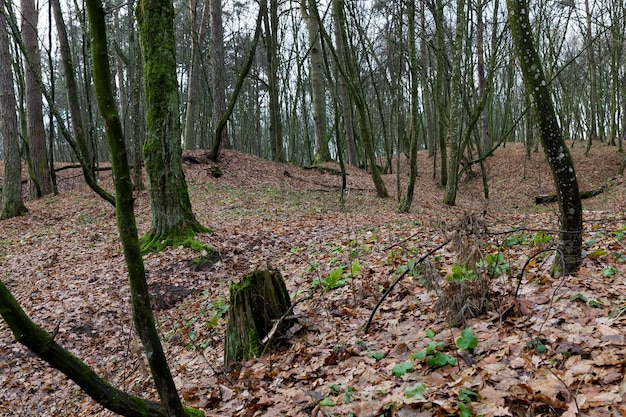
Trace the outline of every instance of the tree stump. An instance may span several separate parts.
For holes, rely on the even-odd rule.
[[[279,319],[283,319],[276,330],[277,334],[283,333],[288,324],[283,318],[291,308],[291,302],[281,273],[275,269],[255,269],[254,271],[244,276],[239,283],[231,282],[230,287],[230,304],[225,338],[224,365],[226,371],[230,371],[237,367],[241,361],[253,357],[257,357],[266,352],[275,338],[270,336],[270,340],[264,341]]]

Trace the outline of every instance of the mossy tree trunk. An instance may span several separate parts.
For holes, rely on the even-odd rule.
[[[137,332],[142,342],[155,384],[168,416],[173,417],[182,417],[187,415],[179,397],[164,353],[151,309],[144,264],[141,254],[133,204],[133,189],[128,158],[122,126],[113,93],[106,32],[105,13],[100,0],[86,0],[90,29],[94,83],[98,104],[103,117],[112,160],[113,177],[115,186],[117,223],[129,277],[133,318]],[[139,7],[145,6],[140,3]]]
[[[110,383],[102,379],[86,364],[54,341],[53,337],[35,323],[31,321],[4,284],[0,281],[0,314],[8,325],[17,341],[27,347],[38,356],[60,371],[73,381],[92,398],[108,410],[120,415],[130,417],[141,417],[145,416],[158,417],[167,417],[168,415],[163,404],[130,395],[113,387]],[[202,412],[186,407],[187,416],[201,416]]]
[[[269,334],[275,322],[288,312],[291,308],[291,302],[282,276],[278,270],[272,269],[255,270],[244,276],[239,283],[232,282],[230,286],[230,303],[225,340],[224,356],[225,370],[231,370],[243,360],[262,355],[268,346],[262,340]]]
[[[527,90],[533,99],[541,134],[541,143],[550,166],[556,189],[560,214],[560,228],[558,248],[558,255],[555,260],[554,271],[566,274],[576,274],[582,261],[581,251],[582,247],[582,203],[573,162],[570,152],[563,138],[562,132],[550,94],[541,59],[537,51],[531,30],[529,15],[528,2],[524,0],[507,0],[509,21],[514,44],[519,60]]]
[[[143,149],[144,161],[147,173],[152,215],[151,230],[142,238],[143,251],[160,250],[169,245],[190,244],[196,233],[209,230],[198,222],[193,214],[187,186],[182,167],[181,127],[179,115],[179,102],[176,72],[176,49],[173,21],[175,12],[171,0],[144,0],[139,2],[136,11],[144,60],[144,85],[146,105],[146,137]]]

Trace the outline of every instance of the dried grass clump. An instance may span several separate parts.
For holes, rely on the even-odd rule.
[[[478,317],[493,308],[494,293],[491,288],[492,284],[491,279],[487,276],[482,276],[475,280],[453,281],[444,286],[434,308],[437,313],[444,313],[448,322],[455,326],[463,326],[467,320]]]

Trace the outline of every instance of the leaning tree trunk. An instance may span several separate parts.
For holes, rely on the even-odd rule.
[[[541,133],[541,142],[552,173],[556,188],[560,213],[560,229],[558,247],[558,255],[555,260],[553,271],[565,274],[576,274],[582,261],[581,253],[582,245],[582,204],[572,158],[568,148],[563,138],[562,133],[550,94],[542,63],[536,48],[532,35],[529,31],[531,27],[528,15],[528,2],[523,0],[507,0],[509,20],[514,44],[518,57],[527,89],[532,96]]]
[[[239,283],[231,282],[230,287],[230,303],[225,340],[224,356],[225,370],[232,370],[244,359],[261,356],[276,338],[269,334],[277,321],[282,319],[275,331],[279,334],[284,331],[286,322],[284,318],[291,309],[291,302],[282,276],[278,270],[272,269],[255,270],[244,276]]]
[[[144,82],[146,106],[146,137],[143,149],[145,167],[147,172],[152,215],[151,229],[142,239],[143,251],[160,250],[167,246],[185,245],[192,246],[192,240],[196,233],[209,231],[194,216],[182,167],[181,125],[179,117],[179,102],[176,72],[176,48],[173,23],[174,9],[172,2],[168,0],[143,0],[136,9],[144,60]]]

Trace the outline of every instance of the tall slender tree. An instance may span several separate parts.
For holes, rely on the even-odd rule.
[[[321,23],[317,9],[316,0],[300,0],[300,8],[307,27],[310,47],[309,50],[310,70],[311,98],[313,109],[314,132],[315,148],[315,160],[319,162],[331,161],[327,133],[326,100],[324,80],[324,61],[322,48]]]
[[[43,106],[42,93],[36,79],[41,78],[41,56],[37,34],[38,22],[38,11],[34,0],[21,0],[21,11],[22,15],[21,28],[21,33],[28,57],[24,59],[25,86],[28,153],[30,165],[30,172],[29,193],[31,198],[39,198],[52,192],[52,185],[48,163],[45,131],[43,121]],[[29,60],[33,63],[33,67],[29,64]]]
[[[27,211],[22,199],[21,168],[19,130],[16,109],[16,102],[14,86],[13,61],[10,50],[10,44],[3,10],[0,14],[0,133],[2,137],[4,166],[3,170],[2,203],[0,218],[4,219],[17,216]],[[6,3],[2,2],[0,8],[6,8]]]
[[[171,0],[143,0],[138,3],[136,11],[144,59],[144,84],[146,107],[146,138],[143,150],[145,166],[147,173],[152,215],[151,229],[142,239],[143,251],[159,250],[169,245],[190,244],[196,233],[209,230],[198,222],[193,213],[182,165],[181,126],[179,116],[179,106],[178,87],[176,75],[176,48],[173,22],[174,18],[174,8]]]
[[[528,93],[532,98],[541,134],[541,143],[550,166],[557,193],[560,216],[559,220],[560,226],[558,250],[553,269],[564,274],[576,274],[581,263],[583,214],[577,179],[571,154],[563,138],[562,132],[549,89],[549,82],[546,78],[542,61],[537,51],[534,36],[531,31],[528,0],[507,0],[508,15],[513,41]]]

